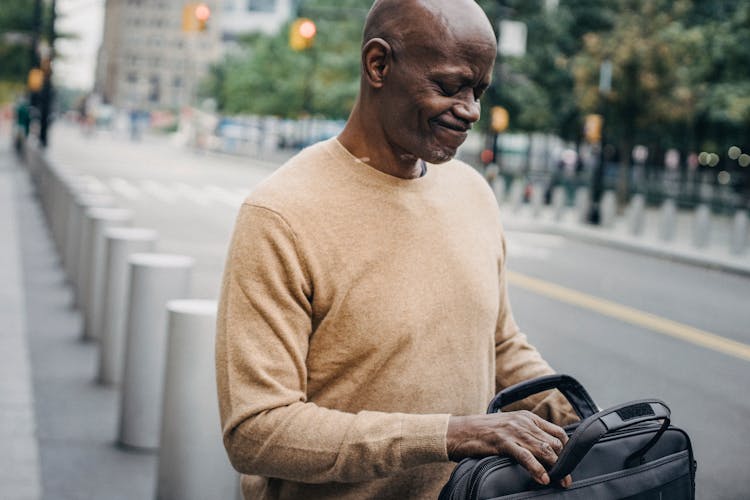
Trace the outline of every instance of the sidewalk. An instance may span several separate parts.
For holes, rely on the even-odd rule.
[[[156,454],[121,450],[115,444],[119,392],[116,388],[104,387],[94,382],[97,354],[95,344],[81,342],[81,316],[71,305],[72,298],[41,211],[23,166],[17,163],[10,150],[0,148],[0,228],[7,237],[0,240],[0,277],[2,302],[0,321],[3,326],[0,349],[0,440],[4,445],[0,460],[0,497],[4,500],[48,499],[63,500],[108,499],[115,500],[137,500],[154,498],[156,482]]]
[[[659,239],[657,232],[659,224],[660,214],[657,209],[647,209],[645,215],[645,228],[642,234],[635,236],[629,232],[628,222],[624,216],[618,216],[613,227],[608,229],[583,223],[577,221],[573,209],[569,208],[560,221],[555,221],[552,207],[545,206],[537,217],[533,217],[531,205],[525,205],[515,211],[509,202],[501,205],[502,219],[506,230],[513,231],[539,232],[559,235],[583,241],[696,265],[744,275],[750,275],[750,250],[746,250],[742,255],[734,255],[729,252],[729,245],[731,222],[728,218],[714,216],[712,220],[711,241],[707,247],[699,249],[694,247],[691,240],[692,230],[692,213],[678,213],[676,233],[672,241],[666,242]]]
[[[22,270],[21,250],[19,241],[20,227],[17,222],[16,193],[21,171],[8,144],[0,144],[0,234],[4,235],[0,241],[0,320],[0,400],[0,440],[3,450],[0,454],[0,498],[37,500],[41,495],[36,423],[35,419],[27,329],[25,314],[26,310]]]

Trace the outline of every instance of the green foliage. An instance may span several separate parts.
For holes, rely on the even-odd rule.
[[[556,8],[548,8],[543,0],[507,0],[500,2],[493,0],[484,0],[479,2],[497,29],[501,19],[509,19],[526,23],[528,32],[527,49],[524,57],[509,57],[499,54],[493,85],[483,103],[485,108],[495,105],[502,105],[510,111],[511,129],[519,131],[548,131],[569,139],[575,139],[579,132],[580,110],[574,94],[574,83],[571,67],[572,57],[580,51],[583,44],[582,33],[600,32],[611,28],[615,14],[606,0],[561,0]]]
[[[687,152],[709,142],[723,147],[728,140],[746,144],[750,135],[750,67],[746,55],[750,42],[750,2],[741,0],[537,0],[477,0],[496,28],[501,18],[526,22],[528,28],[527,51],[525,57],[498,56],[492,84],[482,101],[484,114],[492,105],[501,105],[509,109],[511,131],[546,131],[574,140],[580,137],[585,113],[606,111],[607,138],[624,150],[636,141],[659,141],[659,147],[678,147]],[[205,87],[206,94],[215,97],[221,110],[228,113],[260,113],[291,117],[307,114],[346,118],[358,91],[361,28],[372,0],[301,0],[300,15],[314,19],[319,30],[313,49],[298,53],[289,49],[287,26],[274,36],[253,36],[244,41],[241,48],[216,67]],[[598,90],[600,65],[605,59],[613,62],[612,92],[603,97]]]
[[[38,31],[37,35],[39,41],[47,40],[48,45],[50,36],[56,38],[62,37],[73,38],[70,34],[58,35],[50,35],[49,30],[52,20],[51,2],[47,0],[41,0],[38,22],[40,26],[35,26],[35,1],[29,0],[3,0],[0,9],[0,102],[11,100],[24,91],[29,71],[32,67],[32,53],[31,49],[35,27]]]
[[[0,98],[7,100],[12,98],[14,94],[21,90],[26,79],[31,63],[30,50],[28,43],[33,27],[33,10],[28,0],[3,0],[3,5],[0,9],[0,82],[2,82],[3,94]]]
[[[689,75],[679,70],[683,61],[692,52],[694,36],[681,24],[676,15],[680,3],[667,0],[639,0],[621,2],[631,8],[623,8],[611,31],[603,35],[589,33],[585,35],[583,49],[578,55],[573,67],[576,84],[576,94],[579,105],[584,112],[597,112],[605,104],[619,120],[610,120],[617,131],[632,143],[636,128],[648,132],[656,132],[655,128],[684,120],[695,112],[695,96],[691,89]],[[600,65],[605,59],[613,63],[613,89],[608,95],[600,96],[598,90]]]
[[[215,97],[221,111],[231,114],[253,113],[293,117],[304,115],[321,115],[333,118],[346,118],[354,103],[358,89],[360,39],[363,22],[370,4],[370,0],[354,0],[340,1],[313,0],[302,3],[300,14],[315,20],[317,33],[314,45],[310,50],[295,52],[288,45],[289,24],[285,26],[274,36],[257,35],[244,40],[241,50],[227,57],[223,63],[216,67],[204,88],[207,94]]]
[[[0,32],[4,33],[9,32],[25,32],[30,33],[33,28],[33,12],[32,3],[28,0],[3,0],[3,7],[0,11]]]

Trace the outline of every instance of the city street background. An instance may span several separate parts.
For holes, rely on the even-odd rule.
[[[662,398],[672,409],[673,423],[690,433],[698,463],[698,499],[750,499],[750,400],[745,396],[750,368],[750,70],[750,2],[740,0],[477,0],[496,32],[499,48],[490,85],[482,97],[482,115],[458,155],[487,179],[498,197],[507,238],[510,296],[516,320],[555,369],[581,380],[601,407],[646,397]],[[217,300],[223,266],[238,207],[255,186],[301,148],[338,134],[358,94],[362,26],[372,0],[2,0],[0,11],[0,233],[0,388],[0,499],[133,500],[155,498],[158,458],[154,452],[126,450],[116,444],[121,390],[94,382],[100,352],[96,343],[81,341],[83,322],[42,208],[50,203],[31,177],[35,155],[134,212],[133,225],[158,231],[157,251],[194,257],[190,296]]]
[[[742,396],[750,373],[749,361],[666,336],[628,322],[612,318],[598,310],[566,304],[528,289],[519,278],[511,280],[510,294],[516,320],[557,371],[571,374],[583,382],[601,407],[633,399],[652,397],[662,398],[673,410],[673,422],[690,433],[699,465],[697,482],[700,498],[742,499],[749,485],[744,473],[749,463],[745,434],[750,432],[750,402]],[[129,139],[102,132],[87,137],[76,127],[60,126],[55,129],[48,157],[72,173],[89,176],[118,198],[119,205],[135,210],[134,226],[154,228],[159,232],[158,250],[196,257],[192,297],[217,298],[225,253],[236,213],[243,196],[274,170],[276,164],[254,159],[194,152],[180,148],[164,137],[148,137],[135,146]],[[78,344],[77,319],[64,309],[65,293],[59,286],[60,274],[50,250],[37,248],[34,242],[44,235],[36,208],[27,202],[19,207],[28,291],[28,307],[43,483],[45,491],[78,491],[80,495],[67,498],[95,498],[94,491],[111,491],[111,469],[121,468],[139,481],[120,480],[122,491],[112,498],[141,498],[152,489],[155,458],[114,449],[115,390],[94,387],[95,359],[93,347]],[[642,315],[651,314],[749,345],[747,298],[750,293],[750,277],[688,265],[549,234],[513,230],[508,232],[509,270],[517,277],[530,277],[630,307]],[[48,284],[58,285],[58,297],[52,304],[45,302]],[[59,417],[73,414],[93,423],[92,427]],[[69,363],[68,373],[49,379],[58,366]],[[106,400],[105,408],[94,409],[97,397]],[[509,221],[513,216],[504,210],[503,217]],[[30,237],[31,229],[41,233]]]

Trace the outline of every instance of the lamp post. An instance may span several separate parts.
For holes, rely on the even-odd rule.
[[[591,117],[599,117],[591,121],[595,124],[593,134],[590,128],[592,125],[588,123],[585,132],[588,140],[594,144],[598,144],[598,150],[595,150],[597,158],[595,165],[591,183],[591,203],[587,219],[589,223],[596,225],[600,224],[601,220],[600,208],[602,195],[604,188],[604,174],[606,117],[608,95],[611,90],[612,68],[612,64],[610,60],[605,60],[601,63],[600,70],[600,76],[598,89],[600,105],[599,104],[600,112],[598,115],[588,115]]]
[[[43,20],[42,11],[43,7],[42,0],[34,0],[33,23],[30,54],[31,71],[29,77],[30,104],[39,111],[39,142],[42,147],[46,147],[48,142],[48,130],[53,94],[52,77],[52,62],[54,58],[54,44],[56,36],[55,28],[56,8],[56,0],[51,0],[49,23],[47,27],[46,42],[43,47],[40,42]]]

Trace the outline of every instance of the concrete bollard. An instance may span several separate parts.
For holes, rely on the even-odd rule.
[[[637,236],[643,234],[645,226],[645,197],[641,194],[636,194],[631,198],[628,210],[628,229],[630,234]]]
[[[68,208],[71,200],[81,188],[83,182],[79,177],[70,173],[63,169],[57,168],[56,173],[55,188],[53,198],[51,220],[52,233],[60,259],[64,267],[65,250],[67,243],[68,236],[67,229],[69,216],[70,216]]]
[[[125,342],[126,314],[128,304],[129,278],[129,257],[134,253],[154,252],[158,233],[152,229],[115,227],[105,229],[105,266],[103,300],[103,307],[100,324],[96,325],[101,334],[97,380],[103,384],[120,384],[122,377]]]
[[[72,283],[72,278],[70,271],[74,260],[77,265],[78,258],[77,253],[72,255],[70,252],[73,246],[79,243],[74,240],[80,237],[77,229],[80,216],[76,215],[75,208],[76,198],[92,196],[101,192],[93,190],[91,184],[86,180],[80,176],[68,176],[65,181],[65,187],[62,191],[61,197],[62,201],[56,210],[61,214],[60,221],[60,244],[59,251],[64,271],[69,282]],[[114,206],[116,200],[111,196],[106,196],[102,195],[99,199],[107,199],[106,206]]]
[[[496,176],[492,181],[492,185],[495,196],[497,200],[498,205],[501,205],[504,201],[505,197],[506,183],[504,177],[500,176]]]
[[[519,211],[523,204],[524,193],[525,187],[525,182],[520,179],[516,179],[511,183],[510,194],[510,199],[511,209],[514,213]]]
[[[532,216],[537,219],[541,214],[544,203],[545,186],[540,183],[535,183],[532,185],[531,198]]]
[[[711,213],[709,207],[704,204],[700,204],[694,212],[692,243],[697,248],[703,248],[709,245],[710,239]]]
[[[554,221],[558,222],[562,220],[564,215],[565,210],[567,203],[567,192],[564,186],[558,186],[553,189],[552,195],[553,217]]]
[[[730,253],[737,255],[741,255],[746,251],[748,242],[748,213],[744,210],[738,210],[734,215],[732,225],[730,240]]]
[[[86,193],[75,196],[72,203],[71,214],[68,219],[69,225],[67,229],[69,236],[66,240],[65,257],[63,262],[67,262],[66,272],[73,287],[74,297],[74,305],[81,307],[84,299],[81,294],[82,282],[88,279],[88,265],[81,267],[81,262],[89,263],[88,248],[82,243],[88,239],[88,230],[86,222],[86,213],[90,208],[101,207],[114,207],[116,202],[113,197],[106,195],[95,195]]]
[[[88,282],[85,288],[84,303],[84,339],[99,339],[102,333],[96,329],[101,322],[102,306],[102,296],[104,289],[105,259],[106,260],[104,232],[106,228],[113,227],[130,226],[134,214],[131,210],[118,208],[91,208],[86,213],[87,234],[88,238],[84,244],[88,246],[89,261]]]
[[[666,199],[661,206],[658,235],[661,240],[668,242],[673,240],[676,234],[677,226],[677,214],[675,201],[672,199]]]
[[[615,191],[607,190],[602,195],[600,202],[600,225],[605,228],[612,228],[614,225],[617,212],[617,201]]]
[[[233,498],[236,491],[237,475],[228,460],[222,441],[215,377],[214,344],[217,307],[216,301],[200,300],[177,300],[168,302],[168,328],[167,351],[158,469],[157,500],[200,500],[212,498]]]
[[[575,211],[578,222],[584,223],[587,221],[588,213],[591,207],[591,201],[589,189],[582,185],[581,187],[577,188],[575,194]]]
[[[67,214],[63,208],[65,201],[65,195],[68,190],[69,179],[66,173],[58,167],[49,168],[50,173],[49,200],[47,218],[49,226],[49,230],[56,248],[58,255],[62,255],[64,247],[64,240],[65,219]]]
[[[52,175],[47,162],[44,159],[40,158],[39,165],[39,181],[37,187],[37,192],[43,212],[47,219],[51,210]]]
[[[166,304],[171,300],[187,298],[191,272],[195,259],[179,255],[139,253],[131,256],[129,260],[130,272],[130,285],[126,326],[126,343],[123,374],[118,442],[125,446],[146,449],[157,449],[159,444],[167,338],[167,315]]]

